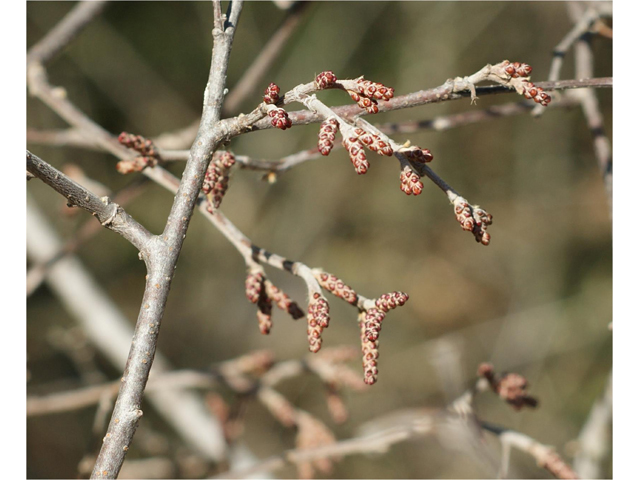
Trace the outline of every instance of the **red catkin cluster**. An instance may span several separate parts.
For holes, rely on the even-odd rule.
[[[543,90],[531,82],[527,81],[523,81],[522,84],[523,88],[523,92],[522,94],[525,98],[534,100],[537,103],[543,106],[548,106],[551,101],[551,97]]]
[[[274,83],[270,83],[268,87],[265,89],[264,94],[263,101],[268,104],[276,104],[280,98],[279,96],[280,88]]]
[[[250,302],[255,304],[258,302],[260,295],[264,288],[264,276],[261,272],[255,271],[250,271],[247,276],[245,282],[245,291],[246,297]]]
[[[502,64],[504,70],[510,77],[515,78],[524,77],[528,77],[532,71],[532,67],[526,63],[514,62],[513,63],[505,59]]]
[[[214,209],[218,209],[228,188],[229,176],[229,170],[235,163],[235,158],[233,154],[224,150],[223,152],[216,152],[206,172],[202,188],[203,193],[207,194],[208,203],[207,210],[212,213]]]
[[[326,89],[334,85],[337,79],[336,75],[331,71],[324,71],[316,76],[315,81],[316,86],[318,90]]]
[[[154,167],[158,163],[159,153],[153,142],[140,135],[136,135],[125,132],[121,132],[118,138],[119,143],[130,149],[131,149],[141,154],[132,160],[121,160],[116,166],[117,171],[122,174],[127,174],[133,172],[141,171],[148,166]]]
[[[334,275],[323,272],[316,275],[316,278],[321,286],[326,290],[338,297],[341,298],[351,304],[355,304],[357,301],[357,293],[351,287],[347,285],[341,280]]]
[[[349,155],[356,172],[361,175],[366,173],[370,165],[366,158],[366,155],[362,144],[357,137],[345,137],[342,142]]]
[[[259,328],[262,334],[268,334],[272,327],[271,313],[272,309],[271,301],[266,293],[265,282],[265,277],[260,271],[250,271],[245,281],[245,293],[248,300],[252,303],[257,304],[258,308],[257,316]]]
[[[366,311],[364,319],[364,336],[366,340],[370,342],[374,342],[378,339],[382,324],[386,314],[381,310],[377,308],[371,308]]]
[[[338,121],[334,118],[330,118],[322,122],[318,137],[318,150],[323,156],[327,156],[331,151],[334,145],[335,136],[338,129]]]
[[[486,231],[488,226],[492,224],[492,215],[487,213],[486,211],[477,206],[472,206],[465,200],[459,196],[454,203],[454,210],[458,221],[463,229],[474,234],[476,241],[485,245],[489,245],[490,241],[490,234]]]
[[[377,307],[382,311],[386,313],[390,310],[404,305],[409,299],[409,295],[403,292],[396,291],[390,293],[384,294],[375,301]]]
[[[292,127],[292,123],[287,113],[284,109],[280,108],[274,108],[268,112],[268,116],[271,117],[271,124],[275,127],[284,130]]]
[[[294,301],[285,293],[280,289],[274,285],[269,280],[265,280],[266,293],[270,300],[274,302],[278,308],[290,314],[294,320],[304,317],[304,313],[300,308],[295,301]]]
[[[312,297],[309,304],[307,317],[308,323],[308,334],[309,348],[311,352],[315,353],[320,350],[322,343],[321,332],[322,334],[323,329],[328,327],[330,318],[329,315],[329,304],[317,291]]]
[[[287,295],[267,279],[261,271],[250,271],[245,281],[245,293],[248,300],[252,303],[256,304],[258,308],[257,315],[259,328],[262,334],[269,334],[273,324],[271,317],[272,313],[272,303],[275,303],[278,308],[289,313],[295,319],[302,318],[304,314],[297,304]]]
[[[358,140],[370,150],[380,155],[389,156],[393,156],[393,149],[389,143],[385,141],[378,135],[366,132],[364,129],[358,127],[354,129],[354,133],[358,136]]]
[[[424,185],[420,180],[419,175],[412,170],[410,166],[406,165],[402,170],[400,176],[400,187],[403,192],[408,195],[421,195]]]
[[[394,89],[365,79],[358,79],[351,89],[347,89],[347,91],[351,97],[358,105],[369,113],[377,114],[379,110],[377,104],[378,100],[388,100],[394,97]]]
[[[538,404],[538,400],[528,394],[527,390],[528,384],[527,379],[518,374],[512,373],[507,373],[496,376],[493,365],[486,363],[482,363],[478,369],[478,376],[486,378],[494,392],[500,396],[505,402],[513,406],[514,410],[519,410],[524,407],[535,408]]]
[[[379,356],[379,352],[378,348],[379,342],[377,339],[372,341],[367,337],[367,331],[365,319],[360,320],[361,345],[363,360],[364,383],[368,385],[373,385],[377,380],[378,371],[377,366],[377,361]]]

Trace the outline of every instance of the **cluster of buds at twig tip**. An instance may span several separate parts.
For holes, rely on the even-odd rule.
[[[323,156],[327,156],[331,151],[334,145],[335,136],[338,129],[338,121],[334,118],[330,118],[322,122],[320,130],[318,134],[318,150]]]
[[[523,376],[513,373],[496,374],[492,365],[488,363],[482,363],[478,369],[478,376],[486,378],[494,392],[507,403],[513,406],[517,411],[525,407],[535,408],[538,404],[538,400],[527,393],[528,382]]]
[[[408,301],[409,295],[403,292],[397,291],[385,294],[384,294],[375,301],[376,306],[385,313],[392,309],[402,306]]]
[[[367,160],[363,145],[357,137],[348,136],[350,137],[344,137],[342,142],[349,155],[351,161],[356,171],[359,175],[364,174],[367,172],[370,165]]]
[[[273,108],[269,110],[268,115],[271,119],[271,124],[275,127],[284,130],[292,127],[292,123],[287,113],[284,109],[280,108]]]
[[[337,79],[336,75],[331,71],[324,71],[316,76],[315,81],[316,86],[318,90],[322,90],[330,87],[334,85]]]
[[[131,134],[123,131],[118,137],[119,143],[130,149],[141,154],[132,160],[122,160],[115,166],[119,173],[126,174],[140,171],[149,166],[153,167],[157,165],[159,158],[159,153],[152,141],[142,136]]]
[[[229,170],[235,163],[235,157],[231,152],[225,151],[221,152],[216,152],[205,174],[202,189],[203,193],[207,196],[208,203],[207,210],[212,213],[214,209],[218,209],[228,188],[229,176]]]
[[[405,194],[410,195],[419,195],[423,192],[424,184],[420,180],[420,176],[412,170],[412,169],[409,165],[405,165],[402,170],[400,176],[400,188]]]
[[[321,335],[323,330],[329,326],[329,305],[325,298],[320,293],[314,292],[309,303],[307,316],[308,324],[308,328],[307,332],[308,336],[309,348],[311,352],[315,353],[320,350],[322,343]]]
[[[357,294],[354,289],[347,285],[341,280],[334,275],[318,271],[313,273],[320,285],[327,291],[351,304],[356,304],[357,300]]]
[[[412,147],[408,148],[404,148],[400,150],[409,160],[417,163],[424,164],[431,162],[433,160],[433,156],[429,149],[422,149],[418,147]]]
[[[378,113],[378,100],[390,100],[394,95],[394,89],[385,85],[360,78],[354,82],[346,82],[345,88],[351,97],[360,107],[373,114]]]
[[[511,62],[508,60],[504,60],[501,65],[505,72],[512,78],[527,77],[531,74],[532,70],[531,66],[525,63],[515,62]]]
[[[476,241],[485,245],[489,245],[490,241],[490,234],[486,231],[488,226],[492,224],[493,216],[478,206],[471,206],[464,198],[457,196],[453,202],[455,215],[463,230],[469,231],[474,234]]]
[[[527,81],[522,81],[522,87],[523,89],[522,94],[525,98],[534,100],[537,103],[543,106],[548,106],[551,101],[551,97],[543,90],[531,82]]]
[[[532,67],[525,63],[505,61],[500,64],[498,64],[493,67],[500,77],[506,79],[516,90],[520,94],[526,98],[531,99],[543,106],[547,106],[551,101],[551,97],[545,91],[529,81],[529,76],[532,71]]]
[[[279,96],[280,88],[274,83],[270,83],[268,87],[265,89],[264,94],[263,101],[267,104],[276,104],[281,96]]]

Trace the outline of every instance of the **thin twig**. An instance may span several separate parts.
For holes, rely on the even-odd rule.
[[[461,92],[453,93],[453,83],[446,83],[438,87],[395,97],[390,100],[378,103],[379,113],[446,101],[472,97],[470,92]],[[588,88],[613,88],[613,77],[602,78],[567,80],[552,82],[540,82],[535,84],[546,91]],[[293,125],[306,125],[323,121],[323,117],[317,113],[306,110],[287,112]],[[346,119],[367,115],[359,106],[353,104],[332,107],[334,114]],[[515,91],[503,86],[476,87],[476,96],[510,93]],[[265,119],[253,125],[252,131],[274,128],[270,122]]]
[[[107,4],[107,1],[83,1],[77,3],[69,13],[50,31],[36,44],[30,48],[27,58],[27,63],[36,62],[44,65],[54,58],[63,49],[93,20],[101,14]]]
[[[92,221],[87,221],[78,230],[75,235],[66,242],[59,251],[43,262],[38,262],[30,267],[27,273],[27,298],[33,293],[45,279],[47,274],[56,263],[70,254],[74,253],[77,249],[101,230],[101,225]],[[113,198],[113,203],[121,206],[125,206],[143,192],[147,179],[141,176],[140,180],[136,181],[116,194]]]
[[[69,206],[75,206],[85,209],[97,218],[101,225],[120,234],[135,246],[138,250],[143,251],[153,235],[129,215],[117,204],[113,202],[107,197],[100,198],[65,175],[27,150],[26,158],[27,162],[27,170],[66,198]]]
[[[583,478],[602,478],[602,464],[611,447],[610,433],[613,403],[612,392],[612,373],[610,373],[602,396],[595,401],[577,439],[578,445],[578,451],[574,459],[573,466],[576,472]]]
[[[241,78],[231,90],[226,99],[223,109],[223,116],[235,114],[242,103],[249,95],[253,94],[266,73],[276,60],[285,45],[300,23],[307,8],[311,4],[308,2],[298,2],[286,11],[286,15],[283,21],[264,46],[252,63],[244,72]]]

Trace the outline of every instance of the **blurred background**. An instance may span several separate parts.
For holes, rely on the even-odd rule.
[[[308,374],[277,386],[289,401],[330,425],[338,439],[351,438],[362,423],[402,408],[443,407],[472,385],[479,362],[525,375],[541,407],[516,413],[491,395],[479,397],[478,413],[482,419],[511,427],[555,447],[569,462],[575,453],[575,441],[595,400],[601,396],[611,368],[612,250],[609,208],[588,127],[580,108],[550,108],[539,120],[525,114],[438,132],[428,130],[392,136],[432,150],[432,168],[468,200],[494,215],[490,246],[483,247],[459,227],[445,195],[427,180],[422,195],[409,198],[399,190],[397,162],[369,153],[369,174],[357,176],[343,149],[285,172],[271,185],[259,171],[235,170],[221,209],[257,246],[335,274],[367,298],[400,289],[411,296],[406,306],[387,315],[381,336],[378,383],[364,392],[351,392],[345,397],[351,416],[345,424],[334,427],[328,415],[321,382]],[[274,81],[285,91],[327,69],[341,78],[364,77],[394,87],[397,95],[437,86],[452,77],[472,74],[486,64],[508,59],[532,65],[532,82],[547,80],[552,51],[573,25],[562,2],[320,2],[306,5],[301,21],[257,89],[233,114],[251,111],[261,100],[264,87]],[[113,2],[48,68],[50,83],[65,88],[71,101],[112,134],[126,131],[150,137],[183,128],[198,119],[211,58],[212,7],[209,2]],[[279,361],[307,355],[306,324],[274,309],[274,328],[269,336],[259,334],[254,307],[244,296],[245,263],[232,245],[199,214],[194,215],[179,263],[159,338],[159,349],[176,369],[204,368],[258,349],[270,349]],[[45,283],[28,298],[28,395],[39,395],[117,379],[121,374],[86,337],[72,314]],[[349,456],[334,466],[334,478],[470,478],[496,475],[466,455],[429,437],[396,445],[384,456]],[[77,477],[79,461],[100,446],[91,432],[96,406],[27,419],[27,469],[29,478]],[[144,266],[133,247],[119,236],[103,229],[75,253],[85,267],[131,323],[135,323],[144,285]],[[234,42],[227,84],[231,90],[288,13],[270,2],[247,2],[244,7]],[[272,161],[316,145],[318,125],[255,132],[233,140],[229,147],[234,153]],[[72,163],[116,193],[138,179],[116,173],[114,156],[90,150],[33,144],[27,148],[58,168]],[[243,443],[260,459],[294,447],[294,434],[275,421],[256,401],[245,403]],[[62,197],[38,181],[28,183],[29,202],[41,210],[63,241],[73,237],[89,216],[83,211],[69,216]],[[466,99],[367,117],[370,122],[417,121],[522,100],[515,93],[480,97],[474,106]],[[128,212],[155,234],[162,230],[174,195],[148,182],[143,193],[126,206]],[[147,433],[162,441],[168,458],[196,458],[195,454],[148,405],[128,459],[149,455],[135,443]],[[75,5],[70,2],[27,2],[27,48],[39,40]],[[331,298],[332,327],[324,332],[324,346],[360,345],[355,309],[338,299]],[[27,98],[28,128],[43,130],[65,128],[67,124],[37,99]],[[266,266],[268,277],[303,306],[307,298],[302,280]],[[612,41],[593,37],[595,77],[612,76]],[[529,456],[513,453],[511,474],[529,478],[548,478]],[[597,90],[605,121],[605,134],[611,135],[611,89]],[[332,106],[351,102],[344,92],[328,91],[320,97]],[[568,51],[560,78],[574,79],[574,52]],[[283,478],[296,477],[295,467],[286,467],[275,474]],[[176,161],[167,167],[179,177],[184,164]],[[176,467],[176,478],[194,472]],[[612,475],[608,460],[603,475]]]

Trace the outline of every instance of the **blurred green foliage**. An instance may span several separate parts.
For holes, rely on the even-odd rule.
[[[297,167],[269,184],[256,172],[236,170],[221,209],[256,244],[292,259],[329,270],[369,298],[396,289],[410,293],[408,305],[388,315],[381,335],[380,380],[367,393],[348,395],[351,421],[335,429],[339,438],[349,438],[360,423],[400,408],[443,405],[468,387],[481,361],[524,374],[542,405],[536,411],[515,413],[492,397],[480,398],[481,417],[518,429],[570,455],[565,446],[576,437],[594,400],[600,395],[611,365],[611,222],[588,128],[580,109],[551,109],[537,121],[528,115],[500,119],[442,132],[425,131],[409,135],[411,141],[434,152],[433,168],[459,192],[494,215],[491,246],[485,248],[460,229],[445,196],[430,183],[419,198],[400,193],[397,162],[369,155],[372,166],[367,176],[357,176],[343,150]],[[551,2],[321,2],[309,6],[304,19],[261,84],[276,83],[284,90],[311,80],[319,71],[331,69],[341,78],[360,76],[392,86],[401,94],[439,85],[448,78],[471,74],[486,64],[508,59],[533,65],[533,81],[546,79],[553,48],[571,27],[564,4]],[[188,125],[199,116],[211,56],[211,6],[209,2],[115,2],[49,66],[50,82],[65,87],[72,102],[114,135],[124,130],[150,137]],[[257,349],[272,349],[279,359],[299,358],[307,353],[306,326],[277,311],[271,336],[260,336],[253,306],[244,299],[245,264],[230,244],[199,215],[194,215],[168,303],[158,348],[179,368],[199,368]],[[473,477],[492,474],[431,438],[397,446],[381,457],[349,457],[335,467],[336,478],[376,478]],[[90,446],[93,409],[28,419],[28,476],[33,478],[74,477],[78,461]],[[70,388],[82,384],[75,365],[50,340],[51,330],[73,327],[74,321],[45,285],[28,300],[29,392],[42,392],[44,387]],[[124,239],[105,230],[79,249],[78,256],[134,324],[144,285],[144,266]],[[245,3],[229,67],[228,84],[231,89],[286,15],[270,2]],[[274,159],[315,145],[317,124],[281,132],[272,130],[248,134],[233,140],[229,148],[238,154]],[[115,191],[134,181],[115,172],[116,158],[92,151],[34,145],[30,149],[57,167],[72,162]],[[292,447],[293,438],[256,403],[248,404],[245,442],[261,458]],[[520,100],[515,94],[479,98],[476,107],[463,100],[392,112],[368,120],[381,122],[417,120]],[[173,196],[153,184],[126,209],[154,233],[162,230]],[[66,240],[88,216],[63,216],[64,200],[45,186],[31,181],[29,191]],[[29,2],[27,47],[33,45],[74,6],[68,2]],[[329,422],[319,381],[306,377],[286,383],[279,389],[298,406]],[[331,300],[332,325],[324,334],[324,345],[359,344],[355,310],[337,300]],[[62,128],[66,124],[36,99],[27,98],[29,128]],[[612,75],[611,41],[594,37],[595,77]],[[295,277],[267,268],[269,278],[301,303],[305,301],[304,285]],[[512,475],[546,477],[530,458],[515,455]],[[611,134],[611,90],[599,90],[607,134]],[[120,375],[96,352],[96,363],[110,380]],[[170,430],[151,413],[143,422],[171,436]],[[347,95],[327,91],[327,101],[333,105],[349,103]],[[573,78],[573,53],[567,54],[561,78]],[[243,104],[246,112],[261,100],[260,89]],[[170,169],[179,175],[181,163]]]

